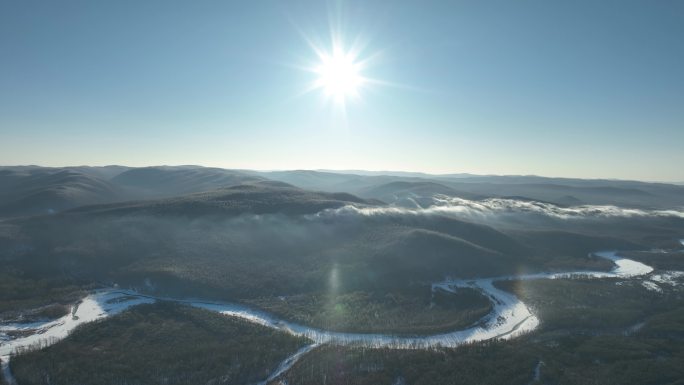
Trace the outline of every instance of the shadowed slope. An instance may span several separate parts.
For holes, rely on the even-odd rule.
[[[285,183],[269,181],[258,181],[251,183],[223,188],[176,197],[155,200],[82,207],[71,211],[76,213],[120,215],[127,214],[198,217],[205,216],[230,216],[250,213],[255,214],[312,214],[328,208],[338,208],[350,203],[361,204],[369,204],[364,200],[347,193],[329,193],[306,191]]]
[[[107,181],[75,170],[44,168],[19,167],[0,169],[0,216],[29,215],[50,213],[82,205],[109,202],[123,198],[123,190]]]

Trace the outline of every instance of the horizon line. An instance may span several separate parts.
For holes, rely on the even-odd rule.
[[[420,174],[432,177],[446,177],[460,175],[464,178],[473,177],[526,177],[550,179],[583,180],[598,181],[631,182],[680,185],[684,184],[684,180],[672,180],[668,181],[658,180],[628,179],[601,177],[581,177],[553,176],[534,174],[497,174],[493,173],[481,174],[466,172],[446,172],[434,173],[423,171],[393,170],[379,169],[381,170],[363,169],[302,168],[271,169],[236,167],[229,167],[195,164],[161,164],[141,166],[135,166],[120,164],[88,165],[89,164],[71,165],[49,166],[34,164],[0,164],[0,168],[16,167],[55,168],[67,168],[90,167],[94,168],[115,167],[138,168],[169,167],[184,167],[215,168],[224,170],[245,171],[249,171],[266,173],[271,172],[288,172],[301,171],[324,172],[353,175],[358,172],[375,173],[377,176],[393,174]]]

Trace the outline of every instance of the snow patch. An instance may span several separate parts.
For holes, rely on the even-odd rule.
[[[603,251],[601,252],[595,252],[594,255],[606,259],[611,260],[617,267],[611,271],[617,276],[626,278],[650,274],[653,270],[653,268],[640,262],[618,256],[616,251]]]
[[[641,283],[647,290],[661,293],[663,292],[662,288],[659,287],[655,282],[646,280]]]
[[[132,306],[144,303],[155,302],[151,298],[128,296],[128,299],[121,292],[101,291],[87,296],[78,304],[72,310],[69,314],[55,320],[41,323],[0,325],[0,332],[15,331],[20,330],[34,333],[13,340],[5,341],[0,344],[0,358],[3,362],[8,361],[11,353],[35,346],[46,346],[66,337],[71,331],[81,324],[94,321],[120,312]],[[111,300],[116,298],[123,299],[115,302]]]
[[[292,355],[287,358],[282,362],[279,365],[273,373],[264,381],[259,383],[259,385],[265,385],[270,382],[276,379],[286,372],[305,354],[309,352],[318,346],[315,342],[314,344],[308,345],[300,349]]]
[[[684,271],[666,271],[661,273],[652,275],[650,278],[653,281],[662,284],[670,286],[676,286],[680,284],[680,281],[684,281]]]

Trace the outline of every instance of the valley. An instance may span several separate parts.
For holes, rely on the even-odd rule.
[[[73,382],[86,373],[78,362],[88,362],[89,355],[71,354],[73,360],[55,359],[66,351],[79,352],[79,338],[92,339],[88,349],[118,349],[116,339],[94,330],[153,306],[155,322],[166,326],[162,309],[176,309],[168,322],[187,323],[198,310],[197,317],[219,317],[227,322],[246,322],[247,328],[268,328],[267,340],[295,338],[300,345],[283,345],[279,358],[260,363],[227,383],[308,382],[301,370],[327,377],[323,364],[334,351],[349,360],[365,350],[387,364],[407,355],[473,352],[471,345],[494,351],[504,344],[524,345],[538,337],[558,341],[582,335],[621,335],[642,330],[660,314],[675,324],[680,314],[666,312],[671,307],[677,308],[684,274],[682,270],[684,214],[676,209],[598,205],[566,206],[516,197],[448,196],[449,191],[430,184],[403,197],[400,192],[389,203],[387,194],[361,198],[346,192],[311,191],[279,181],[260,179],[186,195],[81,206],[51,214],[8,217],[0,223],[1,263],[0,348],[5,376],[13,383]],[[118,364],[138,368],[124,377],[151,384],[166,380],[125,359]],[[173,343],[147,339],[153,329],[138,335],[153,350]],[[102,366],[102,383],[113,382],[118,368]],[[168,377],[180,382],[195,369],[180,367]],[[256,359],[237,345],[233,363]],[[543,379],[554,360],[544,356],[539,376]],[[141,314],[127,328],[150,328]],[[348,381],[367,381],[364,371],[349,376]],[[405,191],[407,184],[395,183],[389,186]],[[175,171],[167,176],[168,182],[178,175]],[[27,374],[41,372],[42,378]]]
[[[81,300],[68,315],[51,322],[0,326],[0,331],[4,336],[0,358],[3,362],[5,376],[15,383],[9,364],[10,355],[41,350],[64,338],[79,325],[114,315],[132,306],[161,301],[161,303],[174,302],[212,311],[230,317],[234,317],[277,330],[313,342],[304,350],[299,350],[292,356],[285,360],[267,380],[271,381],[280,377],[307,352],[320,345],[349,345],[355,347],[405,349],[423,349],[453,347],[480,341],[507,339],[526,334],[535,330],[539,324],[539,320],[523,302],[509,292],[498,289],[494,282],[512,282],[545,280],[592,279],[650,277],[650,282],[658,287],[653,281],[664,283],[662,275],[653,276],[653,268],[639,262],[620,257],[614,252],[598,252],[596,256],[610,260],[616,265],[612,272],[599,272],[585,271],[526,275],[464,281],[450,280],[433,284],[433,291],[440,290],[457,293],[464,288],[474,288],[492,300],[493,310],[477,326],[444,334],[422,337],[403,337],[379,334],[359,334],[328,331],[284,321],[266,313],[238,305],[153,297],[135,292],[112,289],[100,291]],[[670,272],[669,277],[676,278],[668,283],[677,288],[684,280],[684,272]]]

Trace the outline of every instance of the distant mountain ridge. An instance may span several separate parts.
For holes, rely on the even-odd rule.
[[[117,185],[126,187],[133,190],[140,195],[153,197],[178,195],[211,190],[217,188],[265,180],[265,178],[248,174],[238,171],[215,168],[207,168],[195,166],[155,166],[129,169],[113,177],[110,181]]]
[[[81,206],[53,214],[4,220],[0,226],[0,257],[8,267],[32,279],[53,279],[64,274],[78,280],[143,288],[148,284],[167,295],[179,294],[226,300],[251,300],[278,295],[317,295],[331,288],[345,293],[402,290],[421,287],[449,275],[470,278],[554,269],[560,266],[601,267],[603,262],[586,258],[588,251],[607,248],[642,248],[630,233],[592,234],[597,230],[613,230],[608,221],[588,226],[549,222],[553,232],[531,229],[527,222],[500,227],[501,222],[479,223],[441,214],[415,215],[404,211],[383,210],[383,203],[348,194],[307,190],[282,182],[263,179],[179,196]],[[429,182],[394,181],[371,191],[406,191],[410,194],[455,193],[447,187]],[[660,221],[646,227],[636,238],[660,234],[668,223]],[[360,210],[333,210],[351,205]],[[178,168],[167,174],[178,177]],[[62,169],[62,173],[84,175]]]
[[[392,183],[396,182],[423,183],[433,183],[453,190],[453,195],[468,199],[479,199],[483,197],[506,197],[515,196],[530,200],[538,200],[563,205],[612,205],[643,208],[669,208],[675,206],[684,206],[684,187],[672,184],[632,181],[597,179],[550,178],[534,176],[501,176],[433,175],[424,177],[406,176],[343,174],[305,170],[262,172],[265,177],[282,181],[304,188],[326,191],[344,191],[364,197],[371,197],[363,194],[372,194],[383,189],[385,198],[394,193],[400,193],[403,188]],[[391,191],[399,187],[396,192]]]
[[[106,180],[70,169],[23,168],[15,169],[0,169],[0,216],[28,215],[50,213],[81,205],[103,203],[123,198],[123,191],[117,186]]]
[[[12,167],[0,167],[0,216],[15,216],[47,214],[86,205],[100,204],[175,196],[233,186],[251,182],[263,181],[265,178],[237,171],[195,166],[163,166],[136,168],[118,166],[90,167],[86,166],[55,168],[32,166],[14,166]]]
[[[426,205],[435,194],[439,194],[475,200],[493,197],[514,197],[518,199],[542,201],[564,206],[591,204],[644,208],[661,208],[684,207],[684,186],[674,184],[598,179],[549,178],[536,176],[501,176],[460,174],[436,175],[408,172],[367,172],[361,171],[339,172],[306,170],[272,171],[234,170],[189,165],[138,167],[114,166],[95,167],[83,166],[57,168],[34,166],[14,166],[0,167],[0,217],[46,214],[86,205],[101,204],[178,196],[269,180],[283,182],[306,190],[349,193],[365,199],[373,199],[402,206]]]
[[[93,287],[120,285],[165,296],[179,296],[243,302],[264,300],[280,304],[280,296],[314,299],[331,292],[347,295],[422,292],[429,296],[431,283],[449,276],[463,279],[549,271],[610,269],[611,262],[587,256],[594,250],[648,250],[681,238],[684,219],[664,217],[597,217],[588,220],[572,220],[510,212],[500,215],[469,216],[450,211],[405,209],[397,206],[414,201],[417,205],[426,204],[435,194],[480,199],[465,187],[481,185],[411,177],[365,176],[304,171],[264,173],[183,166],[127,169],[107,180],[73,169],[29,169],[3,170],[3,192],[42,191],[52,200],[65,196],[75,197],[69,204],[88,203],[52,214],[7,218],[0,220],[0,258],[7,270],[5,281],[20,282],[17,293],[40,288],[45,284],[76,283]],[[564,199],[598,189],[618,195],[622,189],[616,186],[560,187],[542,185],[530,193],[561,194]],[[267,178],[269,174],[280,179],[293,179],[330,188],[344,186],[364,194],[307,189]],[[628,198],[659,199],[657,186],[650,190],[624,195]],[[111,202],[90,202],[89,197],[103,197],[110,191],[116,193]],[[141,191],[159,196],[120,201]],[[503,196],[504,184],[493,184],[492,196]],[[209,188],[209,190],[169,196],[172,192]],[[525,201],[529,195],[516,195],[508,198]],[[530,185],[510,184],[518,189]],[[469,202],[482,207],[486,202]],[[73,190],[80,194],[63,194]]]
[[[263,180],[168,198],[79,207],[68,211],[67,213],[78,213],[120,215],[126,214],[194,217],[215,216],[231,216],[245,214],[314,214],[325,209],[342,207],[348,204],[368,205],[373,203],[346,193],[331,193],[307,191],[285,183]]]

